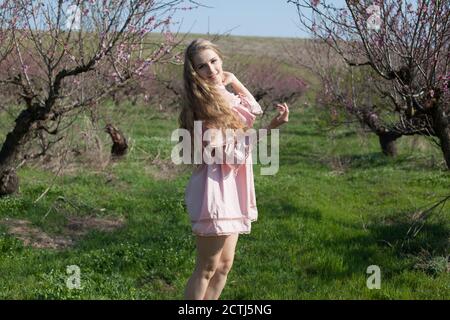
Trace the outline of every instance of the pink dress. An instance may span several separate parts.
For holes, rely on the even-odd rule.
[[[236,234],[248,234],[251,230],[251,222],[256,221],[258,215],[255,192],[251,149],[247,149],[244,163],[202,164],[192,175],[188,183],[185,194],[185,199],[194,234],[202,236],[214,236]],[[220,90],[233,109],[247,125],[251,129],[257,114],[262,114],[262,109],[253,96],[236,95],[228,91],[224,86],[219,86]],[[225,139],[223,145],[224,155],[236,148],[236,144]],[[239,154],[237,151],[234,155]]]

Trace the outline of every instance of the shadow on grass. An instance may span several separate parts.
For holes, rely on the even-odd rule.
[[[347,163],[351,168],[358,169],[366,169],[382,167],[391,164],[393,159],[388,157],[380,152],[371,152],[373,153],[361,154],[343,155],[339,157],[343,163]],[[397,164],[399,160],[396,160]]]
[[[288,216],[292,216],[299,217],[306,220],[311,220],[318,221],[322,220],[322,214],[320,210],[316,208],[307,206],[301,206],[295,205],[289,202],[282,199],[272,199],[269,201],[261,202],[259,207],[263,207],[266,215],[272,218],[279,219],[284,219]]]
[[[299,272],[304,276],[320,277],[320,281],[331,282],[338,280],[352,279],[356,277],[369,277],[366,273],[367,269],[370,265],[376,265],[380,267],[385,278],[399,275],[407,271],[420,271],[429,276],[434,276],[443,272],[448,272],[447,265],[450,231],[448,224],[443,221],[427,221],[419,233],[415,238],[406,239],[406,235],[411,225],[411,221],[406,213],[401,213],[397,216],[384,219],[374,219],[363,229],[362,225],[347,223],[335,219],[327,221],[339,226],[344,230],[354,230],[349,232],[337,232],[330,237],[330,233],[323,233],[317,240],[317,246],[311,245],[305,248],[299,240],[298,245],[302,251],[314,254],[306,259],[300,258]],[[289,239],[292,246],[296,241],[292,239],[299,239],[300,235],[295,235],[294,231],[284,230],[284,238]]]
[[[298,127],[296,128],[289,128],[284,134],[297,136],[302,137],[322,138],[321,139],[326,137],[326,133],[323,132],[318,130],[314,130],[306,127]]]
[[[334,170],[334,167],[339,164],[339,167],[355,169],[370,169],[383,167],[392,163],[393,161],[381,153],[373,152],[374,153],[355,155],[338,155],[320,154],[316,152],[306,152],[304,150],[301,152],[288,152],[284,151],[280,162],[284,165],[289,165],[301,163],[309,165],[307,166],[328,168],[330,170]]]
[[[335,171],[336,167],[344,169],[353,169],[366,170],[387,167],[402,170],[429,170],[433,171],[440,170],[445,170],[445,167],[439,162],[409,155],[400,155],[394,158],[387,156],[380,152],[374,152],[363,154],[347,154],[341,155],[337,154],[333,155],[323,153],[323,154],[315,152],[310,148],[305,148],[298,152],[299,149],[283,150],[280,162],[283,165],[294,165],[302,163],[312,167],[321,167],[330,169]]]
[[[335,135],[335,139],[340,139],[344,138],[353,137],[357,135],[357,132],[355,131],[347,131],[343,132],[339,132]]]
[[[436,170],[441,168],[438,163],[431,161],[425,161],[419,157],[415,157],[411,155],[399,155],[395,157],[390,157],[385,155],[381,152],[371,152],[373,153],[361,154],[343,155],[339,156],[342,162],[347,164],[353,169],[367,169],[378,168],[386,166],[394,167],[398,169],[413,170],[427,169],[428,170]]]
[[[377,240],[394,249],[395,253],[400,256],[405,255],[416,255],[420,253],[424,250],[431,252],[436,255],[447,255],[450,243],[450,227],[448,222],[441,216],[437,219],[433,219],[420,223],[411,215],[418,209],[410,209],[412,210],[402,212],[395,216],[391,216],[380,219],[375,219],[370,223],[368,228],[373,236]],[[414,236],[412,232],[407,233],[412,229],[413,224],[419,226],[418,233]]]

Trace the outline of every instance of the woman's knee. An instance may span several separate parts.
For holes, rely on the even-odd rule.
[[[206,263],[202,264],[198,264],[195,271],[198,276],[207,280],[210,280],[214,275],[218,267],[218,264],[216,263]]]
[[[234,259],[235,253],[235,249],[238,237],[238,235],[232,235],[227,238],[227,239],[222,252],[221,257],[218,263],[218,266],[216,272],[221,274],[222,275],[226,276],[230,271],[232,267]]]
[[[226,276],[231,270],[233,263],[233,259],[227,259],[225,260],[221,260],[218,265],[216,269],[216,272],[221,274],[222,275]]]

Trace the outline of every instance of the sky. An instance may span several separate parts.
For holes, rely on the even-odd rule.
[[[174,16],[174,20],[183,24],[174,26],[172,31],[176,31],[180,26],[180,32],[202,33],[203,34],[209,33],[213,34],[220,33],[218,34],[228,33],[232,35],[262,36],[267,37],[305,37],[306,35],[298,26],[298,17],[296,8],[292,3],[288,5],[287,0],[197,0],[201,3],[210,7],[208,8],[199,7],[198,9],[183,11]]]

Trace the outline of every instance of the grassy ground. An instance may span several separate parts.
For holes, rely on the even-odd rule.
[[[439,159],[439,154],[431,149],[421,152],[412,150],[410,141],[402,140],[400,147],[401,154],[395,161],[381,156],[376,142],[371,136],[367,141],[344,129],[333,133],[335,139],[330,142],[330,134],[317,130],[315,112],[311,109],[293,109],[291,123],[281,130],[280,169],[276,176],[260,176],[258,164],[254,167],[259,216],[250,235],[241,236],[237,250],[235,264],[223,295],[224,299],[414,299],[449,298],[449,273],[445,271],[449,232],[448,207],[428,221],[418,236],[401,247],[401,242],[408,229],[412,214],[448,192],[450,176],[432,161],[433,157]],[[98,298],[103,299],[181,299],[184,286],[194,264],[194,243],[183,201],[184,190],[190,173],[182,170],[170,179],[162,179],[158,174],[162,169],[150,161],[159,152],[162,159],[169,157],[171,145],[168,137],[176,123],[173,118],[154,120],[158,115],[142,107],[123,106],[129,115],[120,125],[134,139],[134,146],[127,158],[98,172],[86,170],[58,178],[48,193],[35,204],[34,200],[52,183],[53,174],[27,167],[20,170],[21,186],[20,195],[0,199],[0,218],[27,219],[49,235],[61,235],[68,215],[123,217],[127,223],[115,232],[92,231],[82,237],[69,249],[59,250],[24,247],[20,241],[8,234],[6,226],[2,226],[0,240],[0,297],[18,299]],[[81,271],[81,290],[66,289],[67,265],[78,265]],[[368,265],[378,265],[381,270],[381,289],[369,290],[366,285]],[[67,199],[55,210],[50,210],[59,196]]]

